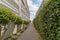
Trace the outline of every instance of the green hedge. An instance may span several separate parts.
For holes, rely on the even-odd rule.
[[[0,24],[8,24],[10,22],[15,22],[16,18],[16,16],[12,11],[5,7],[1,6],[0,7]]]
[[[60,0],[49,0],[44,6],[43,4],[43,8],[39,10],[38,14],[34,20],[33,22],[35,27],[43,39],[44,40],[60,40]]]
[[[19,24],[17,25],[22,24],[23,21],[18,15],[15,22],[15,24]]]
[[[23,24],[28,24],[32,21],[29,20],[23,20]]]
[[[7,24],[11,22],[12,22],[19,25],[20,23],[21,25],[24,21],[24,24],[28,24],[30,22],[27,20],[23,20],[23,19],[16,15],[15,14],[13,11],[5,7],[1,6],[0,7],[0,24]]]

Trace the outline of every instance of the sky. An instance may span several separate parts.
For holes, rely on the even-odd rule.
[[[30,19],[33,20],[33,18],[34,18],[36,13],[40,6],[43,0],[27,0],[28,6],[29,6],[30,14]]]

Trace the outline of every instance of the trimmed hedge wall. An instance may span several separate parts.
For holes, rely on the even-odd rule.
[[[23,20],[18,16],[16,18],[15,24],[19,24],[17,25],[22,24]]]
[[[2,6],[0,6],[0,24],[8,24],[10,22],[15,22],[16,20],[16,16],[13,11],[9,10],[9,9]]]
[[[28,24],[32,21],[29,20],[23,20],[23,24]]]
[[[1,26],[2,25],[6,26],[7,24],[13,22],[14,23],[16,19],[16,15],[10,10],[9,9],[4,7],[0,5],[0,36],[0,40],[2,40],[1,31],[2,27]],[[6,29],[4,27],[5,30],[3,34],[3,36],[6,31]]]
[[[23,22],[24,21],[24,23],[24,24],[29,23],[31,23],[27,21],[29,20],[24,20],[23,19],[16,15],[15,14],[14,12],[7,8],[2,6],[0,6],[0,24],[7,24],[11,22],[12,22],[19,25],[20,24],[22,24]],[[26,22],[25,23],[25,21],[26,21]]]
[[[60,40],[60,0],[49,0],[44,6],[43,4],[43,8],[40,9],[37,16],[36,17],[33,22],[35,27],[43,39],[44,40]]]

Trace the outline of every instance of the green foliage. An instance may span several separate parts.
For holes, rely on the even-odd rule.
[[[4,17],[4,15],[9,18],[10,22],[15,22],[16,18],[16,16],[14,12],[7,8],[2,6],[0,6],[0,15],[3,15]]]
[[[7,16],[7,12],[4,11],[7,11],[3,8],[5,7],[0,6],[0,24],[8,24],[10,21],[8,17]]]
[[[9,24],[7,23],[12,22],[19,25],[20,23],[21,25],[24,21],[24,24],[27,24],[31,21],[26,20],[28,21],[24,20],[21,19],[21,18],[16,15],[15,14],[14,12],[7,8],[2,6],[0,6],[0,24]]]
[[[49,0],[44,6],[43,4],[43,8],[39,10],[38,14],[34,20],[33,22],[35,27],[43,39],[44,40],[60,40],[60,0]]]
[[[7,18],[5,15],[0,15],[0,24],[8,24],[9,22],[8,16]]]
[[[23,24],[28,24],[32,21],[29,20],[23,20]]]
[[[15,24],[19,24],[17,25],[22,24],[23,20],[19,17],[17,16],[15,23]]]

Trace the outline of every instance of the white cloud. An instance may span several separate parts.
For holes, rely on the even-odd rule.
[[[29,6],[30,14],[30,18],[32,21],[38,9],[40,4],[41,4],[42,0],[36,0],[40,3],[38,4],[32,4],[35,3],[31,0],[27,0]]]

